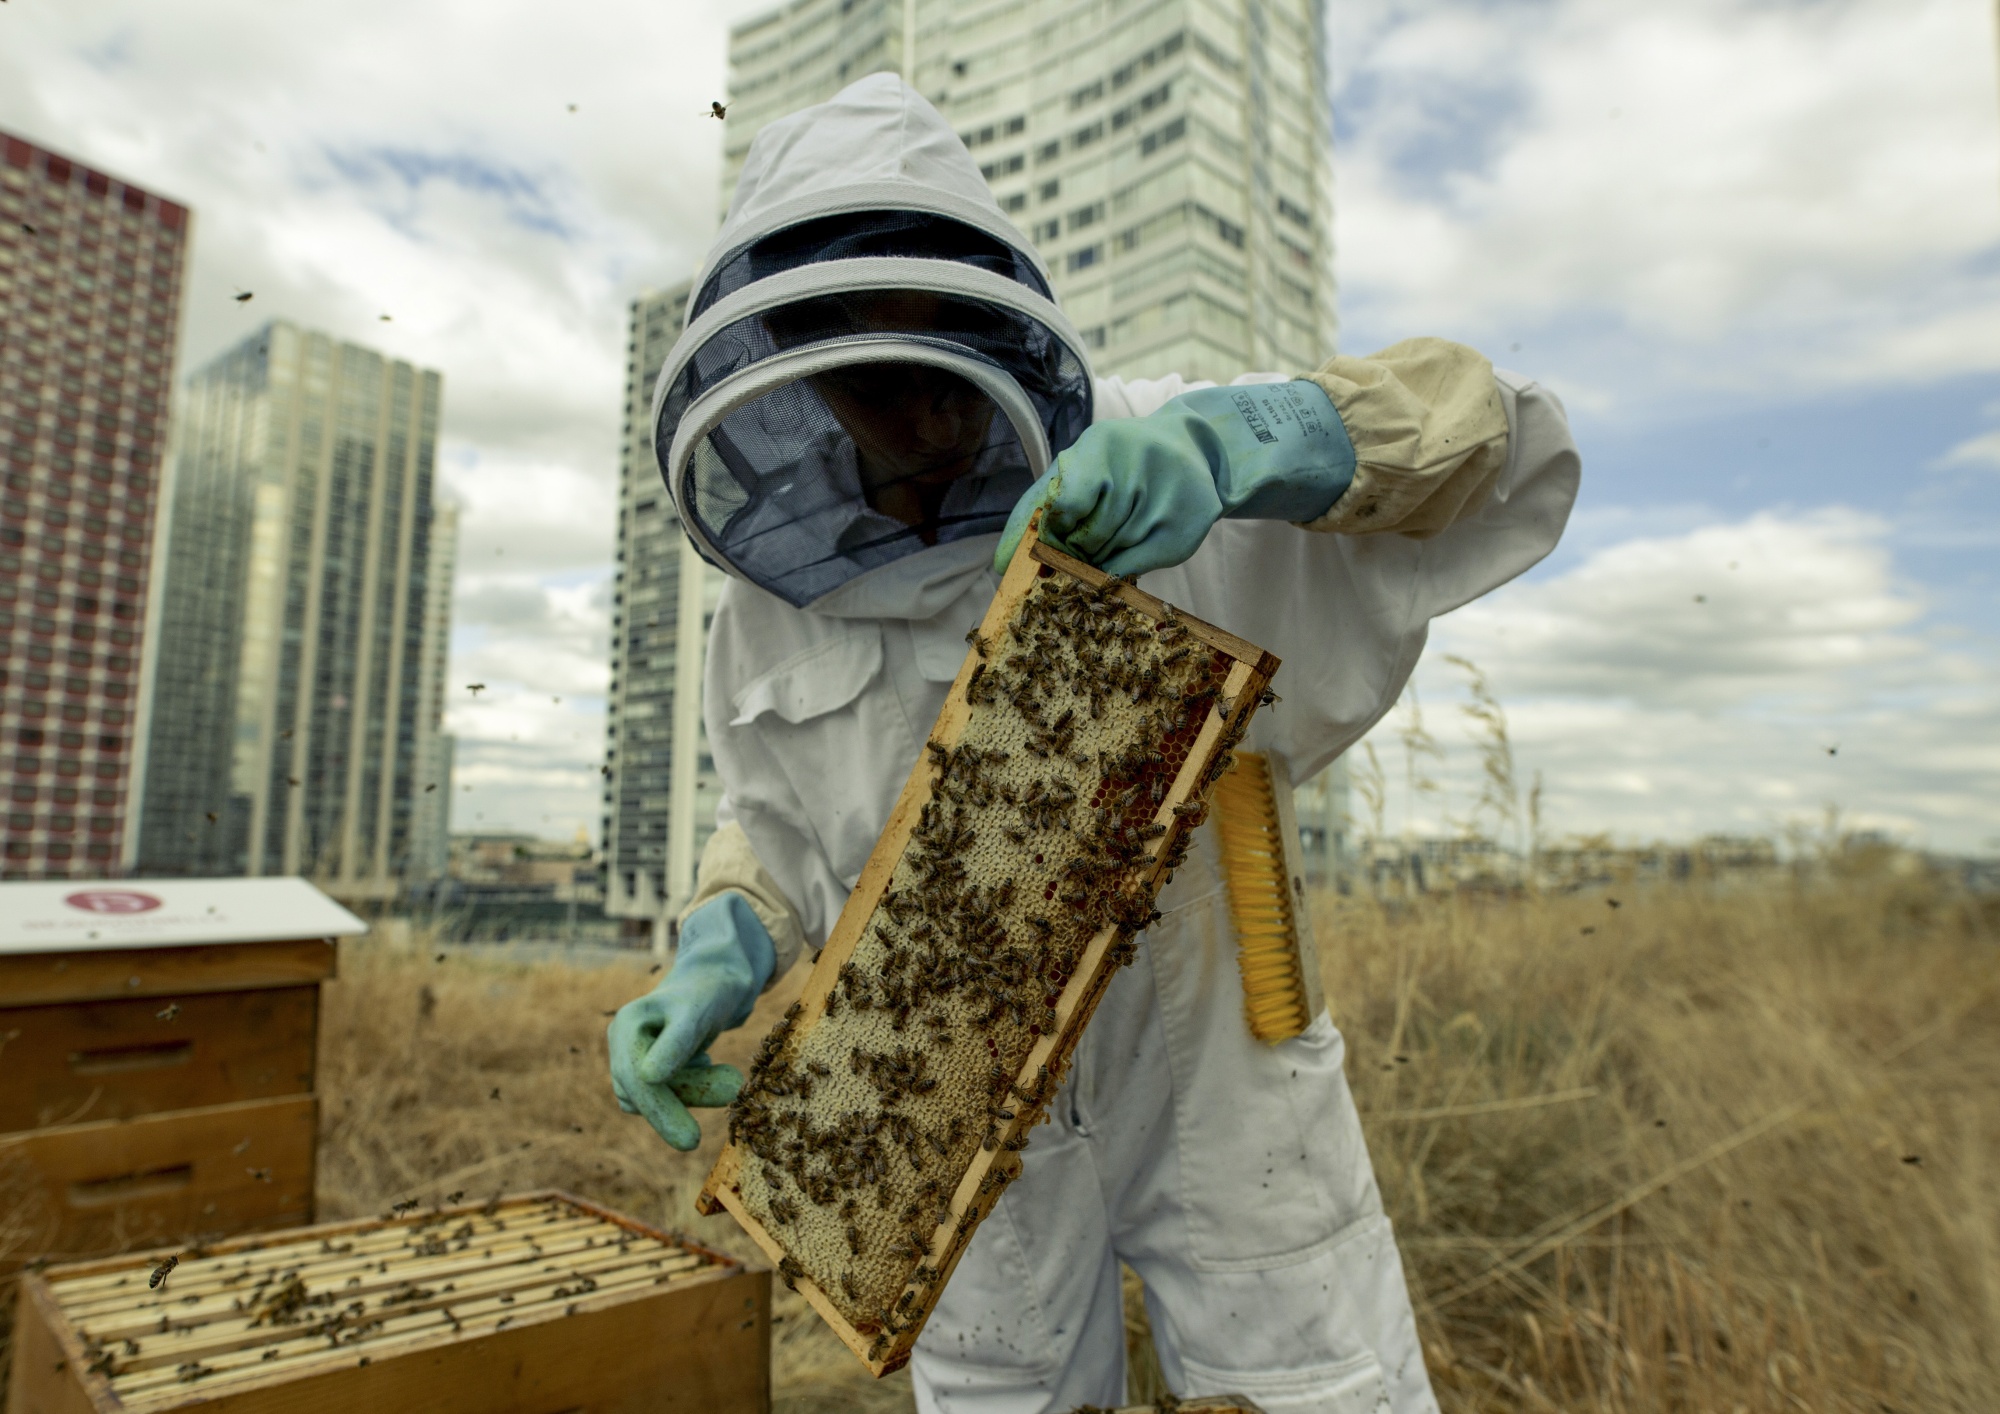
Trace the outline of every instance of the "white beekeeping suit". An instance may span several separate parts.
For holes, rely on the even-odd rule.
[[[1032,479],[1091,422],[1145,416],[1204,383],[1090,379],[1081,341],[1048,298],[1047,275],[939,114],[893,76],[878,74],[760,133],[655,403],[661,462],[688,530],[704,554],[730,571],[710,636],[703,711],[725,797],[694,907],[739,892],[772,935],[778,971],[825,938],[887,819],[995,588],[995,534]],[[1324,1012],[1300,1037],[1269,1047],[1250,1038],[1212,827],[1202,828],[1132,966],[1111,984],[1017,1179],[974,1238],[918,1344],[912,1368],[922,1409],[1017,1414],[1123,1401],[1120,1258],[1143,1278],[1163,1370],[1179,1395],[1237,1391],[1276,1411],[1435,1410],[1399,1261],[1342,1070],[1343,1040]],[[1353,447],[1353,483],[1311,523],[1223,518],[1187,561],[1143,576],[1145,590],[1278,654],[1281,702],[1257,717],[1248,747],[1282,752],[1303,780],[1352,744],[1395,702],[1424,645],[1429,621],[1522,573],[1555,546],[1575,495],[1580,466],[1559,405],[1549,393],[1452,344],[1416,339],[1368,359],[1336,358],[1310,377],[1331,399]],[[923,384],[936,424],[880,436],[842,400],[896,397],[883,362]],[[880,473],[885,461],[919,468],[906,483]]]

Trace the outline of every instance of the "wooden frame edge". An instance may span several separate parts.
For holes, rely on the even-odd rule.
[[[185,1257],[194,1246],[202,1257],[226,1256],[354,1233],[370,1233],[413,1224],[420,1219],[441,1219],[479,1215],[494,1199],[415,1211],[405,1218],[375,1216],[339,1219],[289,1228],[240,1233],[210,1243],[167,1245],[49,1265],[22,1276],[57,1282],[98,1277],[156,1265],[169,1256]],[[681,1234],[659,1228],[560,1189],[544,1188],[498,1196],[498,1206],[556,1201],[566,1203],[612,1224],[655,1240],[698,1252],[718,1263],[744,1267],[744,1260]]]
[[[1032,1104],[1020,1103],[1015,1116],[972,1160],[951,1199],[948,1219],[934,1228],[927,1258],[915,1264],[935,1270],[930,1283],[907,1282],[905,1296],[942,1289],[1001,1190],[1022,1170],[1019,1151],[1007,1148],[1045,1120],[1047,1106],[1116,970],[1105,963],[1119,929],[1109,924],[1090,940],[1054,1008],[1062,1022],[1032,1046],[1013,1082],[1017,1093],[1027,1093],[1046,1067],[1049,1091]],[[1196,825],[1175,814],[1175,808],[1201,792],[1223,754],[1239,737],[1281,661],[1263,649],[1180,611],[1124,581],[1116,597],[1153,620],[1176,622],[1192,637],[1234,660],[1179,772],[1153,818],[1167,830],[1154,842],[1144,880],[1153,883],[1176,844]],[[824,1013],[823,1000],[859,942],[907,848],[910,825],[931,798],[932,762],[921,751],[861,873],[804,984],[793,1025],[797,1034],[809,1029]],[[1005,632],[1021,602],[1047,569],[1065,573],[1097,590],[1113,577],[1040,541],[1037,520],[1031,522],[976,632],[985,641]],[[878,1379],[906,1364],[931,1311],[893,1332],[857,1330],[811,1278],[800,1275],[789,1282]],[[696,1199],[697,1210],[708,1216],[727,1211],[776,1266],[787,1256],[783,1245],[746,1209],[737,1186],[742,1151],[727,1141]],[[938,724],[926,744],[954,747],[971,713],[965,694],[984,653],[968,652],[946,698]],[[997,1170],[1006,1174],[997,1186],[989,1181]]]

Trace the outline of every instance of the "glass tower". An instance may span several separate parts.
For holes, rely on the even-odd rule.
[[[621,442],[619,513],[611,635],[611,660],[602,826],[606,868],[605,913],[660,930],[691,894],[700,850],[713,830],[720,789],[701,725],[701,675],[707,628],[720,590],[721,575],[700,560],[683,533],[659,471],[650,423],[652,394],[661,366],[683,326],[692,285],[684,283],[632,301],[624,420]]]
[[[449,865],[449,835],[455,738],[443,731],[458,526],[458,506],[441,502],[434,508],[425,574],[424,644],[419,683],[419,729],[416,754],[418,783],[414,797],[406,879],[413,882],[434,882],[447,876]]]
[[[430,722],[423,696],[427,636],[442,629],[427,609],[440,374],[276,321],[192,375],[182,403],[140,849],[141,869],[170,874],[305,874],[347,900],[392,899],[411,863],[413,798],[434,782],[418,780],[420,743]]]

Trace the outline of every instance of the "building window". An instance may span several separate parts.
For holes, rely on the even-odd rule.
[[[1165,146],[1179,140],[1185,136],[1186,122],[1184,117],[1177,117],[1157,130],[1144,136],[1140,144],[1140,154],[1142,158],[1148,156]]]
[[[1042,182],[1037,193],[1039,200],[1044,201],[1054,200],[1060,193],[1061,185],[1060,178]]]
[[[1022,132],[1025,128],[1025,117],[1018,115],[997,123],[984,125],[978,130],[960,135],[963,143],[969,148],[982,146],[996,140]]]
[[[1093,245],[1072,252],[1067,256],[1066,267],[1068,272],[1073,273],[1093,266],[1099,262],[1102,256],[1102,245]]]
[[[1280,195],[1277,199],[1276,208],[1279,215],[1306,230],[1310,230],[1312,222],[1309,212]]]
[[[1072,148],[1082,148],[1104,137],[1105,127],[1103,120],[1099,120],[1071,134],[1070,141]]]
[[[1038,243],[1056,239],[1061,233],[1061,222],[1059,218],[1053,218],[1038,223],[1033,227],[1032,238]]]
[[[1002,198],[1000,203],[1003,210],[1010,214],[1016,213],[1024,210],[1028,202],[1026,192],[1017,192]]]
[[[1245,242],[1245,232],[1243,227],[1226,219],[1198,203],[1193,206],[1197,218],[1219,238],[1226,243],[1241,249]]]
[[[1088,226],[1103,218],[1105,211],[1105,205],[1102,201],[1074,210],[1067,215],[1068,229],[1075,231]]]
[[[1177,31],[1123,66],[1114,71],[1110,81],[1113,89],[1123,87],[1141,74],[1151,69],[1164,60],[1180,52],[1184,46],[1185,32]]]
[[[1170,82],[1144,94],[1139,98],[1119,109],[1112,115],[1112,126],[1114,130],[1121,129],[1163,105],[1170,99],[1172,86]]]
[[[988,164],[982,164],[980,168],[981,175],[990,181],[996,178],[1020,172],[1026,163],[1023,154],[1017,153]]]

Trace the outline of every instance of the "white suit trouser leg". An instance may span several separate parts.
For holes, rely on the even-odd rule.
[[[1269,1048],[1249,1037],[1222,896],[1213,890],[1176,907],[1146,936],[1139,961],[1111,984],[1045,1124],[1033,1132],[1022,1173],[975,1236],[917,1345],[912,1365],[919,1407],[928,1414],[1032,1414],[1122,1403],[1126,1375],[1117,1261],[1126,1260],[1143,1279],[1162,1371],[1178,1396],[1241,1392],[1274,1414],[1436,1414],[1403,1275],[1342,1070],[1343,1042],[1324,1014],[1303,1037]]]

